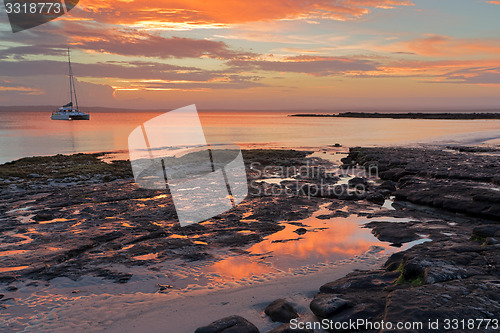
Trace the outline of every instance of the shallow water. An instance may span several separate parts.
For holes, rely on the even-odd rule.
[[[287,147],[296,148],[325,147],[339,143],[344,146],[393,145],[435,141],[444,142],[459,142],[464,140],[474,142],[500,139],[500,120],[414,120],[335,118],[316,118],[288,117],[292,112],[200,112],[200,117],[207,139],[211,142],[234,142],[246,147],[263,147],[270,148]],[[49,112],[1,112],[0,125],[0,163],[28,156],[41,155],[67,154],[79,152],[114,151],[127,150],[128,135],[136,126],[162,113],[132,112],[99,112],[91,113],[91,121],[51,121]]]

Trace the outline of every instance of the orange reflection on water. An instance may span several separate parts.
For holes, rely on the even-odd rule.
[[[217,273],[221,280],[247,278],[253,276],[279,271],[289,271],[295,268],[327,262],[334,262],[349,258],[365,253],[375,246],[379,246],[386,249],[389,247],[389,243],[380,242],[371,233],[369,229],[361,228],[360,224],[361,218],[353,215],[346,218],[340,217],[323,220],[317,219],[316,216],[332,212],[322,208],[311,217],[300,221],[308,231],[304,234],[300,235],[295,232],[300,226],[289,224],[284,229],[265,238],[262,242],[255,244],[248,249],[249,256],[230,257],[217,262],[208,268],[209,272]]]

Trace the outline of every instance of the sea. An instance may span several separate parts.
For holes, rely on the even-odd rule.
[[[382,146],[431,145],[438,144],[461,145],[500,144],[500,120],[448,120],[384,119],[290,117],[290,115],[304,112],[284,111],[209,111],[199,113],[205,136],[214,142],[235,143],[244,148],[277,148],[314,149],[339,144],[344,147],[363,146]],[[88,152],[116,152],[120,158],[128,159],[128,135],[144,122],[165,112],[133,112],[132,111],[91,112],[91,121],[55,121],[50,119],[50,112],[6,111],[0,112],[0,163],[12,161],[23,157]]]

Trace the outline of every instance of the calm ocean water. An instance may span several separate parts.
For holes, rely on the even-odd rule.
[[[287,117],[294,112],[201,112],[200,116],[206,136],[213,142],[234,142],[244,147],[275,148],[283,147],[298,148],[323,147],[337,143],[347,146],[399,145],[435,142],[476,144],[484,142],[497,143],[500,138],[500,120],[412,120]],[[50,113],[40,112],[0,112],[0,164],[23,157],[38,155],[66,154],[80,152],[115,151],[126,151],[128,134],[143,122],[162,113],[124,112],[99,112],[91,113],[91,121],[50,121]]]

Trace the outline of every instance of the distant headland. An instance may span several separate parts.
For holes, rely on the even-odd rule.
[[[357,112],[342,112],[344,113],[332,114],[294,114],[288,116],[295,117],[328,117],[351,118],[378,118],[401,119],[440,119],[463,120],[490,119],[500,119],[500,113],[379,113]]]

